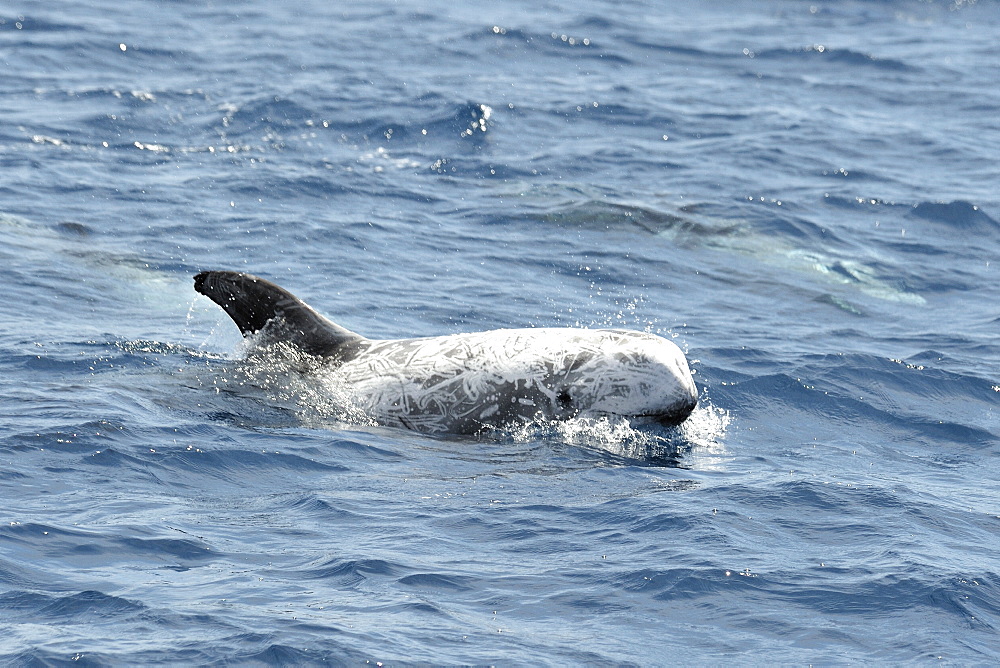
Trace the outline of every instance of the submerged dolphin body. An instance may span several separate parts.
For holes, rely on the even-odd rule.
[[[269,344],[282,342],[319,359],[317,369],[333,386],[347,390],[354,405],[380,424],[400,426],[427,433],[473,434],[492,428],[551,420],[614,415],[675,425],[685,421],[697,404],[697,391],[685,357],[675,344],[654,334],[616,329],[595,330],[563,328],[508,329],[445,336],[392,340],[369,340],[326,319],[288,291],[268,281],[242,272],[208,271],[194,276],[196,290],[212,299],[230,315],[244,336],[256,335]]]

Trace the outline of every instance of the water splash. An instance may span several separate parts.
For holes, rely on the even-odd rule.
[[[564,443],[605,453],[625,459],[676,466],[684,454],[696,449],[706,454],[717,455],[725,451],[723,441],[732,420],[729,411],[712,405],[704,398],[692,414],[682,425],[672,428],[636,421],[620,416],[580,417],[564,421],[538,421],[491,431],[491,437],[516,443],[528,443],[551,439],[555,439]]]

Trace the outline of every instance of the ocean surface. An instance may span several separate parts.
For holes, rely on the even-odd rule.
[[[884,663],[991,665],[1000,662],[1000,387],[1000,4],[994,1],[498,2],[125,2],[13,1],[0,6],[0,659],[4,665],[404,665],[415,664],[590,665]],[[247,360],[238,331],[222,310],[193,290],[192,275],[206,269],[248,270],[285,286],[341,325],[375,339],[536,326],[625,327],[672,337],[690,358],[701,398],[697,412],[677,430],[583,420],[471,438],[438,437],[346,420],[321,391],[293,369]]]

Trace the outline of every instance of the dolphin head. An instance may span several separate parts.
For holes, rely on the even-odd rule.
[[[674,343],[653,334],[621,330],[590,330],[587,338],[573,355],[568,355],[554,370],[552,377],[557,412],[586,416],[614,415],[655,421],[669,426],[681,424],[697,406],[697,391],[685,355]]]

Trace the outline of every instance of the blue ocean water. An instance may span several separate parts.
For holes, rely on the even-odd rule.
[[[655,664],[912,662],[986,665],[1000,661],[1000,416],[1000,286],[1000,107],[997,3],[835,0],[701,3],[455,3],[376,0],[353,8],[325,2],[126,2],[110,8],[65,0],[0,8],[0,398],[0,661],[14,665],[201,664]],[[527,326],[623,326],[673,337],[691,358],[702,400],[692,419],[676,431],[587,422],[484,439],[441,438],[342,421],[303,378],[279,366],[259,368],[242,359],[238,332],[221,310],[193,290],[191,276],[204,268],[249,270],[286,286],[338,323],[375,339]]]

